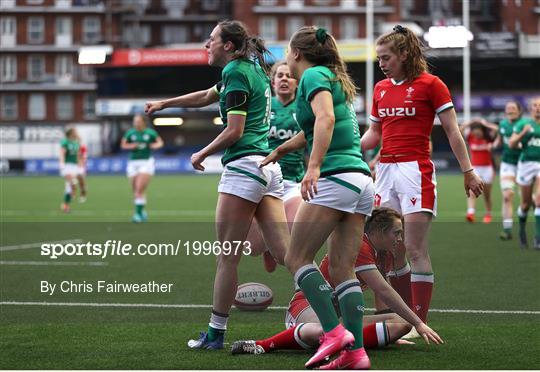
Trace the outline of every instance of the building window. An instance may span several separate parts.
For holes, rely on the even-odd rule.
[[[329,0],[313,0],[313,3],[318,6],[327,6],[329,5],[331,1]]]
[[[84,118],[89,119],[95,118],[96,117],[95,106],[96,101],[96,97],[94,93],[89,93],[84,95],[83,108],[83,112]]]
[[[72,1],[70,0],[55,0],[55,7],[59,8],[63,8],[65,9],[67,8],[71,8],[72,4]]]
[[[30,5],[38,5],[43,4],[43,0],[26,0],[27,4]]]
[[[344,9],[355,9],[357,6],[357,0],[341,0],[341,7]]]
[[[0,58],[0,82],[13,82],[17,80],[17,59],[16,55],[2,55]]]
[[[45,95],[40,93],[34,93],[29,95],[28,115],[29,119],[34,120],[41,120],[45,119],[46,115],[46,108]]]
[[[43,43],[44,39],[44,17],[29,17],[27,22],[27,35],[28,43],[37,44]]]
[[[101,20],[97,17],[85,17],[83,20],[83,33],[82,42],[90,44],[99,42],[101,39]]]
[[[134,47],[139,47],[147,45],[151,42],[151,30],[149,25],[145,25],[143,26],[129,26],[123,27],[122,41],[129,46]]]
[[[68,83],[72,81],[73,73],[73,59],[71,55],[57,55],[55,63],[55,74],[57,82],[62,83]]]
[[[262,6],[273,6],[277,5],[277,0],[259,0],[259,4]]]
[[[301,17],[288,17],[287,19],[286,30],[287,36],[286,34],[287,39],[290,39],[294,33],[304,26],[304,19]]]
[[[0,17],[0,44],[5,47],[12,47],[16,45],[16,17]]]
[[[291,9],[302,9],[304,6],[304,1],[302,0],[287,0],[287,7]]]
[[[162,34],[161,36],[163,44],[167,44],[188,43],[188,30],[186,26],[174,25],[167,25],[161,27]]]
[[[217,10],[219,6],[219,0],[202,0],[202,9],[211,11],[212,10]]]
[[[56,20],[56,27],[55,44],[59,46],[72,46],[72,19],[69,17],[57,17]]]
[[[314,25],[320,28],[324,28],[329,32],[327,33],[332,33],[332,21],[330,17],[314,17],[313,22]]]
[[[358,19],[355,17],[346,17],[342,18],[340,23],[341,31],[340,33],[341,39],[354,39],[358,38]]]
[[[5,120],[16,120],[18,117],[18,108],[17,95],[13,94],[3,94],[1,98],[1,104],[0,117]]]
[[[273,17],[261,17],[259,20],[259,28],[260,34],[263,39],[267,41],[272,40],[277,40],[278,37],[277,32],[277,18]]]
[[[178,18],[183,16],[184,14],[185,9],[189,6],[189,0],[162,0],[162,7],[167,10],[169,17],[174,18]]]
[[[38,82],[44,80],[45,76],[45,60],[43,55],[28,55],[28,81]]]
[[[82,80],[86,82],[92,82],[96,81],[96,76],[94,67],[90,65],[80,65],[81,77]]]
[[[4,0],[0,1],[0,9],[7,9],[14,8],[16,5],[16,1],[14,0]]]
[[[61,120],[68,120],[73,118],[73,96],[70,94],[57,94],[56,106],[57,118]]]

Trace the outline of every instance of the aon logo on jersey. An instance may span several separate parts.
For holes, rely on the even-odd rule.
[[[527,145],[529,146],[540,147],[540,138],[532,138],[528,141]]]
[[[289,139],[295,136],[298,132],[299,131],[294,131],[290,129],[288,130],[282,129],[278,129],[274,126],[272,126],[269,131],[268,137],[271,138],[276,138],[282,140]]]
[[[394,117],[396,116],[400,117],[411,116],[415,116],[415,107],[410,107],[402,108],[404,107],[401,107],[397,108],[384,108],[378,109],[378,113],[379,117]]]

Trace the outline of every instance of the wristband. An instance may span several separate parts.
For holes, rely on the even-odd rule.
[[[471,168],[467,170],[462,172],[464,174],[474,171],[474,168]]]

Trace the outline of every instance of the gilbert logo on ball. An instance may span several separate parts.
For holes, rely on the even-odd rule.
[[[273,294],[271,289],[267,286],[263,284],[250,282],[238,286],[237,292],[234,304],[238,309],[248,311],[261,311],[267,308],[273,302]]]

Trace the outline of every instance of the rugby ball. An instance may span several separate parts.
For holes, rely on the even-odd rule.
[[[271,289],[266,285],[259,283],[250,282],[239,285],[237,291],[234,304],[238,309],[246,311],[261,311],[267,308],[273,302],[273,294]]]

